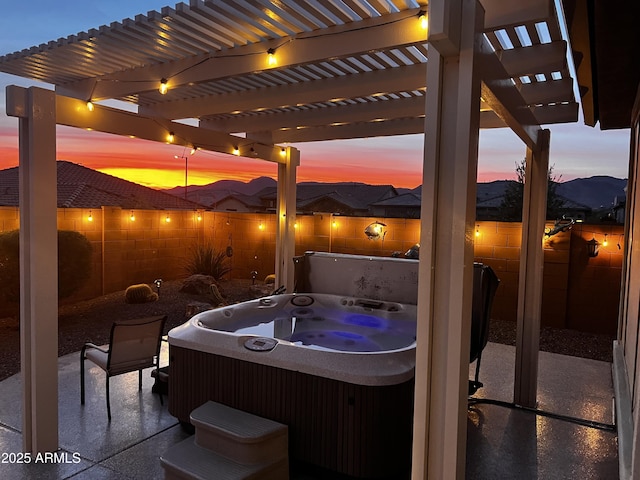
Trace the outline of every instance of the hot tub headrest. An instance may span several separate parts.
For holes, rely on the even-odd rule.
[[[418,261],[409,259],[389,257],[366,256],[320,252],[307,252],[302,256],[294,257],[295,273],[295,282],[294,291],[300,292],[332,294],[410,304],[417,304],[418,267]]]

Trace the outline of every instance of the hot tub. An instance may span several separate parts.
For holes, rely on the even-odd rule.
[[[201,313],[169,332],[170,366],[169,411],[181,421],[188,422],[192,410],[208,400],[213,400],[289,425],[290,458],[356,477],[367,478],[396,477],[410,469],[415,353],[416,305],[325,294],[309,293],[272,296]]]

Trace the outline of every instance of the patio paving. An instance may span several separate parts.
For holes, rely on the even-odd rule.
[[[81,407],[79,400],[79,352],[59,358],[59,433],[60,453],[67,452],[67,463],[23,465],[0,463],[0,478],[12,480],[33,479],[154,479],[164,477],[158,458],[163,452],[188,436],[167,410],[167,397],[162,407],[157,394],[150,393],[153,380],[147,371],[143,377],[143,390],[138,393],[136,373],[111,378],[112,422],[107,422],[104,394],[104,372],[88,363],[86,405]],[[468,416],[467,479],[536,479],[540,478],[567,479],[579,478],[610,479],[618,478],[617,439],[616,433],[583,426],[561,419],[538,416],[529,412],[481,403],[470,408]],[[539,408],[548,412],[591,420],[607,424],[613,422],[611,364],[604,362],[540,352]],[[490,343],[484,352],[480,378],[486,385],[475,396],[511,402],[515,347]],[[21,433],[21,380],[17,375],[0,382],[0,452],[20,452],[22,447]],[[312,480],[335,477],[307,471],[295,471],[292,480]],[[163,354],[165,365],[167,355],[165,346]]]

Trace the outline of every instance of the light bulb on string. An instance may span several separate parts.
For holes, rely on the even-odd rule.
[[[160,94],[165,95],[168,91],[168,81],[166,78],[162,78],[160,81],[159,92]]]

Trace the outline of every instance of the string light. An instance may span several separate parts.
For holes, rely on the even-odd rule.
[[[174,132],[169,132],[167,139],[168,143],[173,143],[175,139],[175,135]]]
[[[260,230],[264,230],[264,226],[262,222],[260,222],[258,228]]]
[[[476,226],[475,236],[477,237],[481,236],[480,235],[479,225]]]
[[[237,156],[240,154],[239,148],[238,146],[234,146],[233,149],[233,154]]]
[[[166,78],[162,78],[160,81],[159,92],[160,94],[165,95],[168,91],[168,81]]]
[[[165,217],[165,222],[168,223],[172,222],[171,221],[171,219],[169,215],[167,213],[166,219]]]
[[[199,149],[200,148],[195,146],[191,149],[190,154],[191,156],[195,155]]]
[[[267,61],[268,65],[272,67],[277,65],[277,60],[275,54],[275,49],[270,47],[267,51]]]
[[[87,219],[90,222],[94,221],[93,220],[92,212],[90,209],[89,212]]]
[[[88,102],[87,100],[86,106],[88,111],[93,112],[95,107],[91,100],[89,100]]]
[[[283,147],[282,146],[280,153],[281,156],[284,157],[286,156],[286,149]]]
[[[607,240],[608,234],[604,234],[604,239],[602,244],[605,248],[608,244],[608,238]]]
[[[196,217],[197,221],[201,221],[202,220],[202,216],[201,213],[198,212]]]
[[[420,10],[417,15],[420,22],[421,27],[425,30],[428,30],[428,19],[427,12],[423,10]]]
[[[135,221],[135,217],[133,209],[130,213],[130,221],[133,221],[131,222]]]

